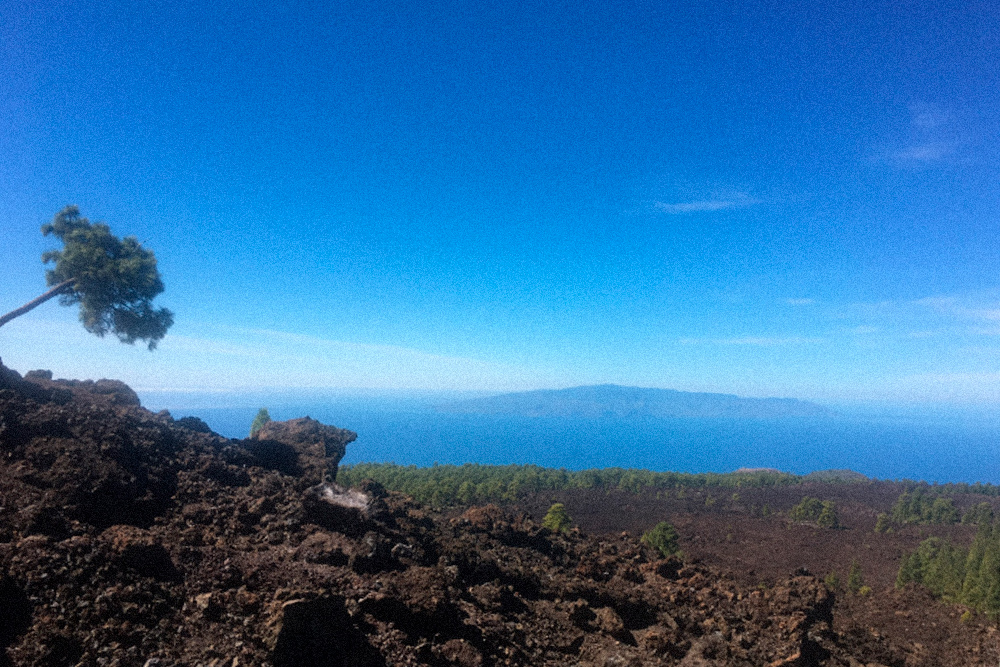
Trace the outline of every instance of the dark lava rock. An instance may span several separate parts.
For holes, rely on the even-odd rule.
[[[526,517],[495,506],[473,508],[454,519],[432,512],[400,494],[367,484],[367,492],[314,486],[336,465],[354,434],[306,419],[267,425],[257,440],[237,441],[190,429],[140,408],[119,385],[20,377],[0,365],[0,665],[51,666],[256,665],[263,667],[370,665],[494,667],[508,665],[605,667],[609,665],[787,667],[930,666],[915,652],[906,653],[872,634],[845,635],[835,629],[832,595],[816,577],[796,576],[765,590],[743,587],[725,574],[697,564],[662,563],[636,538],[554,534]]]
[[[200,418],[192,416],[188,416],[175,420],[175,425],[193,431],[203,433],[213,433],[213,432],[210,426]],[[166,416],[170,416],[168,412]]]
[[[319,667],[378,667],[386,665],[385,659],[369,642],[363,629],[357,626],[345,607],[345,598],[338,596],[323,596],[312,600],[299,599],[286,602],[282,605],[277,634],[271,657],[275,667],[300,667],[304,665]]]
[[[346,445],[355,440],[358,435],[351,431],[326,425],[308,417],[304,417],[287,421],[272,421],[265,424],[249,439],[253,441],[278,443],[290,447],[296,454],[305,479],[315,483],[332,482],[336,477],[339,462],[346,452]]]

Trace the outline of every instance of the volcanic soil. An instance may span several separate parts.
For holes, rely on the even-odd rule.
[[[967,547],[975,535],[975,527],[930,525],[895,527],[890,533],[875,533],[876,515],[890,512],[899,495],[911,487],[903,482],[873,481],[849,483],[812,482],[768,488],[702,489],[656,493],[576,491],[539,495],[516,506],[536,518],[542,517],[552,502],[562,502],[577,526],[593,535],[640,535],[660,521],[668,520],[677,530],[686,561],[724,572],[742,585],[767,590],[796,572],[807,572],[823,580],[833,572],[840,583],[835,592],[834,627],[847,634],[883,637],[907,653],[907,665],[991,665],[1000,662],[1000,638],[995,623],[981,617],[960,619],[967,608],[937,601],[924,589],[911,585],[900,591],[894,585],[902,557],[911,552],[928,536],[940,536]],[[824,529],[812,524],[789,521],[788,511],[806,496],[835,501],[841,526],[836,529]],[[866,584],[873,590],[867,596],[851,595],[846,589],[847,574],[856,561]],[[957,494],[952,497],[960,512],[983,501],[997,506],[995,498],[974,494]]]
[[[324,483],[318,460],[350,441],[352,434],[299,419],[272,430],[274,439],[230,440],[213,433],[200,421],[147,412],[130,389],[117,381],[53,381],[45,372],[22,377],[0,365],[0,665],[163,667],[169,666],[497,665],[872,666],[995,665],[998,660],[996,629],[982,618],[961,624],[958,609],[936,602],[918,590],[894,591],[891,585],[898,556],[921,539],[917,531],[875,536],[874,513],[891,505],[897,490],[878,485],[742,490],[738,497],[561,494],[579,528],[559,535],[538,525],[551,498],[536,498],[518,507],[485,506],[438,513],[369,482],[350,492]],[[786,522],[781,513],[805,494],[837,500],[845,529],[828,531]],[[666,517],[679,528],[686,560],[663,559],[637,539],[643,530]],[[874,592],[862,597],[830,589],[821,578],[857,558]],[[326,443],[303,437],[313,431]],[[765,503],[775,513],[758,515]]]

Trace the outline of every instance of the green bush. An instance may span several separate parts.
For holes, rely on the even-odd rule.
[[[789,516],[793,521],[802,522],[814,522],[823,528],[839,528],[839,519],[837,515],[836,507],[833,501],[820,501],[819,499],[806,496],[791,510]]]
[[[869,593],[871,589],[866,586],[862,575],[860,567],[856,559],[852,561],[848,575],[847,582],[847,588],[849,592],[856,595],[861,594],[862,588],[868,588]]]
[[[565,508],[564,504],[560,503],[554,503],[549,509],[542,521],[542,526],[554,532],[567,532],[571,523],[571,519]]]
[[[824,501],[820,512],[817,518],[817,523],[820,527],[833,529],[840,526],[835,504],[831,501]]]
[[[641,536],[641,541],[648,546],[657,550],[665,558],[679,553],[679,536],[675,529],[670,523],[664,521],[659,523],[653,528]]]

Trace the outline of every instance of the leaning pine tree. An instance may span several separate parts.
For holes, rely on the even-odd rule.
[[[61,305],[80,305],[79,318],[86,330],[99,336],[112,333],[122,342],[130,344],[143,340],[151,351],[173,323],[173,314],[165,308],[154,309],[150,301],[164,290],[153,252],[142,247],[135,237],[116,238],[105,223],[93,223],[81,217],[77,206],[68,206],[58,213],[51,223],[42,226],[42,233],[47,236],[51,234],[64,243],[63,249],[45,252],[42,257],[44,263],[54,263],[54,267],[46,272],[46,280],[51,289],[35,299],[0,317],[0,327],[58,295]]]

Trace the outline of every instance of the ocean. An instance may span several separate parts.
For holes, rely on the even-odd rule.
[[[270,404],[260,399],[251,407],[210,407],[205,400],[182,409],[171,406],[171,395],[143,396],[143,404],[153,410],[170,409],[174,417],[197,416],[227,438],[245,437],[259,405],[268,405],[272,418],[280,420],[308,415],[325,423],[358,432],[358,439],[348,446],[344,464],[363,462],[391,462],[427,466],[435,464],[529,464],[574,470],[609,467],[625,467],[678,472],[728,472],[744,467],[767,467],[798,474],[827,469],[850,469],[874,478],[1000,484],[1000,422],[996,418],[931,415],[859,415],[824,418],[750,419],[708,418],[635,419],[530,417],[439,413],[416,401],[378,400],[349,398],[331,399],[320,403]]]

